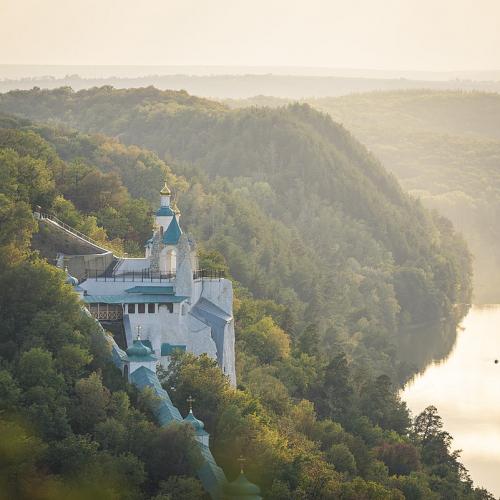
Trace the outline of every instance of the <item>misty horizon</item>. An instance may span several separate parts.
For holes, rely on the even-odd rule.
[[[141,78],[157,76],[296,76],[318,77],[400,79],[443,81],[459,79],[481,81],[495,81],[500,80],[500,64],[497,70],[430,70],[402,69],[321,67],[307,66],[286,66],[202,65],[141,65],[87,64],[81,65],[53,64],[0,64],[0,80],[12,80],[54,78],[59,79],[76,76],[83,79],[130,78]]]

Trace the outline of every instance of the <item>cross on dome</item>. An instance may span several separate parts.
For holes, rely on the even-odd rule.
[[[243,455],[240,455],[237,460],[240,465],[240,473],[243,474],[244,472],[244,466],[243,468],[245,461],[246,463],[246,458],[243,457]]]

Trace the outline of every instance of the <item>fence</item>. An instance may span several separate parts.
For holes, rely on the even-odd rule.
[[[93,279],[97,281],[124,282],[168,282],[175,279],[176,275],[176,272],[162,273],[153,273],[148,269],[144,269],[140,271],[133,271],[125,273],[116,273],[114,270],[102,272],[92,269],[85,269],[85,279]],[[193,272],[193,280],[204,279],[220,279],[224,278],[225,274],[222,270],[217,270],[206,269],[202,270],[197,270]]]
[[[103,247],[101,243],[89,237],[83,233],[70,226],[55,216],[45,212],[37,211],[39,212],[35,212],[35,216],[41,220],[49,220],[53,222],[64,229],[68,232],[81,239],[104,251],[112,251]]]

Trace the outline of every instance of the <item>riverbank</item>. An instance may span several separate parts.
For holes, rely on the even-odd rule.
[[[432,361],[424,371],[409,381],[400,395],[415,415],[431,404],[436,406],[446,429],[454,437],[453,448],[462,450],[462,461],[469,471],[475,483],[486,488],[497,496],[500,495],[500,422],[500,364],[495,364],[495,359],[500,358],[500,305],[473,306],[457,329],[456,340],[447,356],[436,361]]]

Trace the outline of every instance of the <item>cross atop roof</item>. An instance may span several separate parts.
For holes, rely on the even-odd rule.
[[[240,466],[240,473],[243,473],[244,471],[244,467],[243,467],[246,460],[243,456],[244,455],[240,455],[237,460],[239,462]]]

